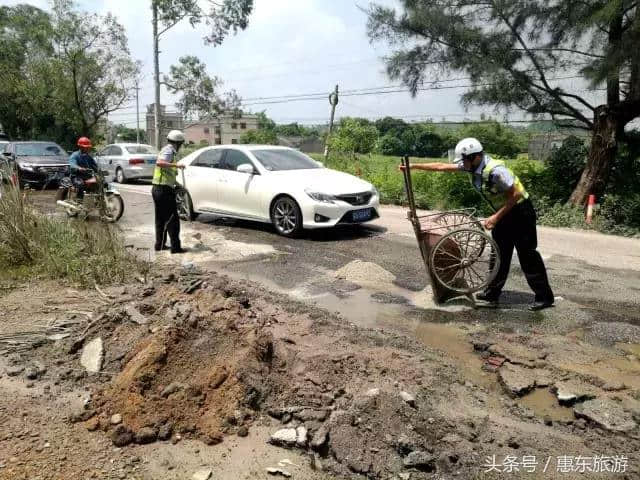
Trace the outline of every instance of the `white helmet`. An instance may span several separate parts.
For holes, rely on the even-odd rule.
[[[457,163],[464,159],[462,157],[469,155],[482,152],[483,148],[481,144],[477,139],[473,138],[465,138],[458,142],[455,148],[455,153],[453,162]]]
[[[185,141],[185,137],[183,133],[179,130],[173,130],[169,132],[167,136],[167,140],[170,141],[178,143],[184,143]]]

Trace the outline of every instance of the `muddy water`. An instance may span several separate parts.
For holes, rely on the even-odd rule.
[[[495,390],[497,385],[496,376],[488,373],[482,370],[483,361],[479,355],[473,351],[473,347],[467,338],[468,332],[449,324],[445,324],[425,323],[423,322],[418,324],[415,330],[416,337],[426,345],[434,349],[445,352],[457,365],[464,378],[472,383],[486,387],[491,390]]]
[[[518,402],[520,405],[528,408],[533,411],[536,415],[541,418],[546,416],[550,417],[553,421],[567,421],[575,419],[571,408],[562,406],[558,403],[557,399],[548,388],[537,388],[532,392],[521,398]]]

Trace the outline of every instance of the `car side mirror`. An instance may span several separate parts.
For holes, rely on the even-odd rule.
[[[252,164],[242,164],[238,166],[236,170],[241,173],[250,174],[248,175],[253,175],[255,174],[255,170]]]

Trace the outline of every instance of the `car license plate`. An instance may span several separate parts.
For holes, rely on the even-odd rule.
[[[360,210],[356,210],[352,212],[352,215],[353,221],[365,221],[370,219],[372,215],[371,210],[372,209],[364,209]]]
[[[154,159],[149,159],[145,162],[148,164],[155,164],[156,162],[156,160]]]

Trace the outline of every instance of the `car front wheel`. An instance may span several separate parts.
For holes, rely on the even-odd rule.
[[[293,198],[286,196],[281,196],[273,204],[271,212],[272,223],[279,234],[288,237],[294,237],[300,234],[302,230],[302,224],[303,220],[301,211],[297,203]]]
[[[183,189],[179,189],[176,193],[176,200],[178,211],[179,216],[181,220],[186,221],[193,221],[197,218],[198,214],[193,210],[193,204],[190,196],[188,192]]]

